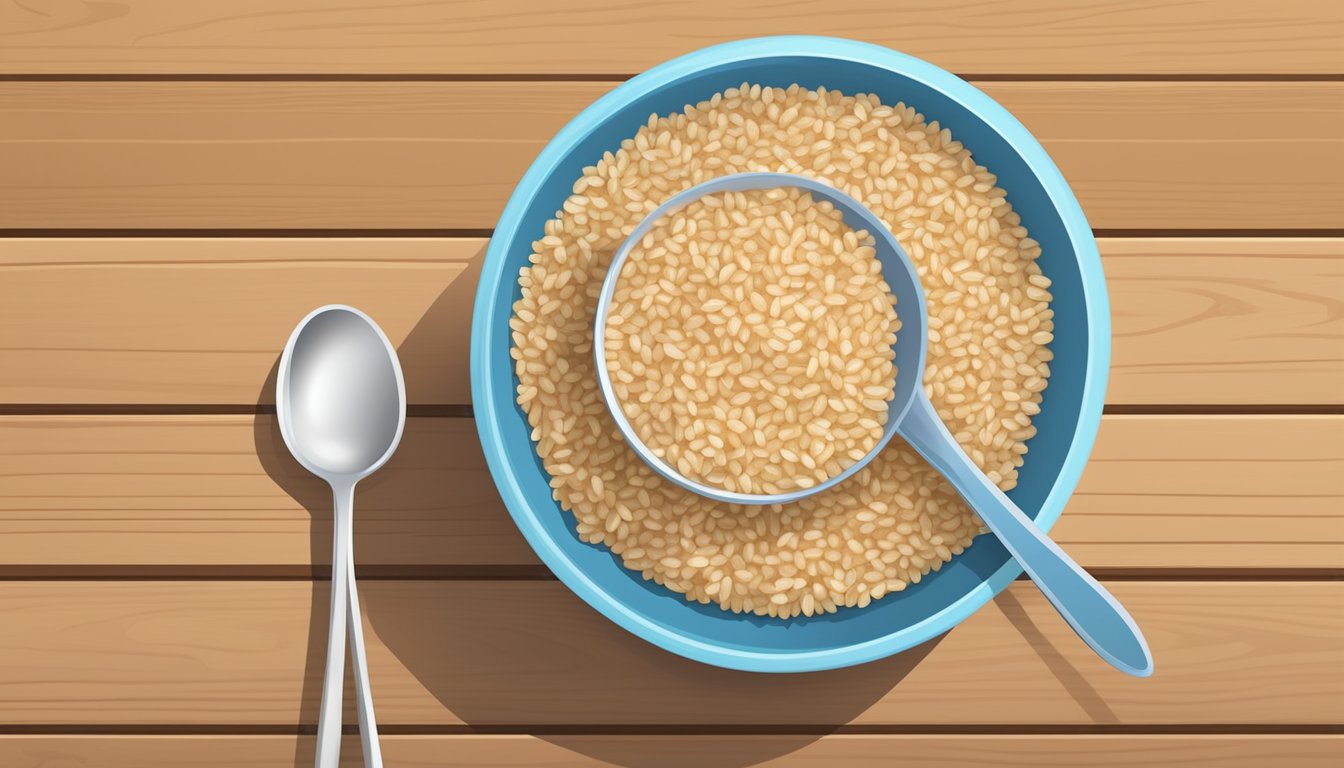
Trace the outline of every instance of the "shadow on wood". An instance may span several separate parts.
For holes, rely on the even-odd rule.
[[[994,600],[1014,628],[1028,643],[1071,697],[1094,722],[1110,724],[1119,723],[1120,719],[1107,703],[1104,698],[1077,668],[1059,651],[1045,634],[1038,628],[1019,598],[1008,590],[1004,590]]]
[[[714,723],[724,729],[761,728],[794,734],[752,742],[751,748],[696,761],[705,768],[736,768],[796,751],[865,711],[897,686],[941,640],[934,640],[907,653],[857,668],[797,675],[765,675],[719,669],[677,657],[627,634],[568,592],[540,610],[500,613],[472,603],[509,597],[512,588],[492,589],[489,595],[470,593],[456,605],[425,604],[412,589],[367,589],[365,611],[377,636],[422,686],[464,723],[478,728],[544,726],[554,729],[586,722],[639,723],[646,703],[668,691],[696,713],[684,722],[651,719],[633,729],[672,729],[692,723]],[[418,359],[447,346],[446,336],[468,336],[461,326],[462,308],[472,304],[482,258],[475,258],[470,269],[437,299],[400,348],[403,359]],[[558,746],[618,765],[640,768],[683,767],[686,755],[648,751],[636,742],[590,740],[550,734],[544,737]],[[474,617],[487,614],[508,625],[481,627]],[[453,494],[455,489],[445,486],[435,492]],[[567,639],[586,638],[582,644],[567,643]]]
[[[314,566],[307,648],[299,717],[300,734],[315,734],[325,662],[330,588],[316,581],[320,567],[326,580],[330,579],[330,559],[333,497],[328,486],[301,466],[289,452],[280,432],[277,418],[258,414],[254,419],[253,435],[258,459],[269,476],[313,516],[310,537],[310,561]],[[315,739],[296,739],[294,765],[298,768],[314,765]],[[273,402],[280,357],[278,353],[258,396],[258,405]]]
[[[571,734],[614,731],[620,733],[767,733],[780,737],[749,741],[741,749],[694,759],[699,768],[741,768],[797,751],[864,713],[893,692],[941,642],[940,638],[899,655],[854,668],[803,674],[759,674],[720,669],[675,656],[626,633],[564,589],[546,590],[553,597],[541,603],[535,582],[490,582],[490,590],[473,590],[470,582],[460,582],[451,603],[435,600],[445,594],[427,583],[378,581],[363,592],[370,624],[382,645],[417,682],[413,695],[429,694],[447,710],[450,719],[484,731],[501,729],[539,732],[537,737],[603,762],[633,768],[682,768],[687,755],[648,750],[645,742],[586,740]],[[501,609],[513,601],[527,610]]]

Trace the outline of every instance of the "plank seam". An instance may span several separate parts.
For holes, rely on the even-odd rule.
[[[491,238],[494,228],[12,228],[0,228],[0,238],[190,238],[235,239],[264,237],[280,239],[291,238],[440,238],[444,239]],[[1312,238],[1344,238],[1344,228],[1145,228],[1113,229],[1100,228],[1092,230],[1096,238],[1123,239],[1166,238],[1172,239],[1261,238],[1297,239]]]
[[[0,238],[167,238],[252,239],[262,237],[279,239],[300,238],[372,238],[389,239],[412,238],[465,239],[489,239],[493,234],[493,228],[310,228],[99,228],[0,228]]]
[[[1222,415],[1231,416],[1254,415],[1292,415],[1296,416],[1315,415],[1344,415],[1344,404],[1106,404],[1102,413],[1117,416],[1126,415],[1204,415],[1215,416]]]
[[[136,581],[265,581],[270,582],[321,581],[330,580],[330,567],[325,565],[280,564],[274,565],[151,565],[47,564],[0,564],[0,582],[45,581]],[[1344,582],[1344,567],[1135,567],[1100,567],[1087,569],[1096,579],[1110,582]],[[358,565],[358,577],[364,581],[557,581],[546,566],[539,564],[438,564],[410,565],[373,563]],[[1024,574],[1017,580],[1028,581]]]
[[[200,416],[223,415],[256,416],[273,415],[277,412],[273,404],[83,404],[76,403],[66,404],[0,403],[0,416]],[[409,404],[407,408],[407,416],[411,418],[473,418],[473,406],[464,404]]]
[[[390,736],[439,735],[458,736],[489,735],[574,736],[738,736],[767,735],[1193,735],[1344,735],[1344,724],[1219,723],[1167,724],[937,725],[861,725],[801,723],[793,724],[728,724],[719,726],[668,724],[649,725],[489,724],[442,725],[438,724],[379,724],[379,733]],[[33,725],[0,725],[0,736],[66,735],[71,736],[95,736],[99,735],[144,736],[224,735],[233,736],[311,736],[316,734],[316,724],[278,725],[223,724],[165,725],[115,724],[37,724]],[[357,725],[347,724],[341,729],[344,735],[358,735]]]
[[[481,83],[546,82],[608,82],[615,84],[634,78],[634,74],[622,73],[270,73],[125,73],[0,73],[0,82],[361,82],[477,82]],[[969,81],[996,82],[1173,82],[1188,83],[1211,82],[1343,82],[1344,73],[1043,73],[1021,72],[1017,73],[955,73],[957,77]]]
[[[200,404],[0,403],[0,416],[201,416],[222,415],[255,416],[276,414],[275,406],[268,404]],[[1344,404],[1107,404],[1102,413],[1112,416],[1287,416],[1344,415]],[[407,416],[414,418],[474,418],[474,412],[471,404],[413,404],[407,406]]]

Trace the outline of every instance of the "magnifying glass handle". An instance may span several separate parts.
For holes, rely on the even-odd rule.
[[[1116,598],[1062,550],[973,463],[953,437],[921,390],[910,404],[897,432],[948,480],[1017,561],[1079,637],[1102,658],[1121,671],[1141,678],[1153,673],[1153,659],[1146,640],[1134,620]]]

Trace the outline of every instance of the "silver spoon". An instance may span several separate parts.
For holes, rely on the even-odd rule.
[[[315,765],[319,768],[336,768],[339,760],[346,637],[342,625],[348,623],[356,672],[354,676],[365,766],[381,768],[382,762],[370,688],[354,571],[353,546],[353,498],[355,485],[383,465],[397,448],[404,427],[406,406],[404,381],[396,352],[381,329],[365,314],[349,306],[329,305],[314,310],[297,325],[286,346],[278,367],[276,401],[281,434],[289,450],[304,467],[330,484],[334,495],[334,529],[331,602],[327,658],[319,719]]]

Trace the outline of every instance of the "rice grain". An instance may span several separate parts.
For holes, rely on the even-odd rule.
[[[732,611],[784,617],[830,613],[902,591],[968,547],[982,526],[947,482],[904,443],[895,439],[867,466],[832,489],[785,505],[745,506],[716,503],[663,480],[625,445],[598,391],[593,362],[593,318],[602,280],[622,239],[664,199],[712,177],[750,171],[799,173],[824,180],[863,202],[887,225],[915,264],[928,302],[929,340],[924,386],[941,418],[971,458],[1005,491],[1015,486],[1048,378],[1053,324],[1050,284],[1036,263],[1040,253],[994,176],[942,127],[906,104],[884,105],[874,95],[742,84],[668,116],[652,115],[636,134],[586,168],[556,217],[547,222],[519,279],[521,290],[510,325],[520,401],[558,503],[574,513],[581,539],[610,547],[630,569],[692,600]],[[781,209],[779,232],[803,230],[808,242],[766,242],[750,228],[760,205],[726,201],[675,244],[643,242],[650,255],[656,247],[672,294],[702,287],[688,278],[716,269],[714,287],[728,292],[684,316],[661,283],[624,303],[632,314],[610,325],[627,341],[618,348],[626,387],[645,382],[632,399],[649,417],[676,424],[675,408],[694,425],[676,446],[690,469],[744,485],[791,482],[778,456],[760,447],[791,441],[790,452],[824,474],[862,455],[860,438],[824,457],[810,448],[829,442],[806,428],[829,418],[828,433],[854,435],[855,416],[876,422],[877,398],[862,387],[882,385],[882,374],[849,393],[844,386],[866,367],[847,368],[878,343],[861,318],[879,307],[854,300],[864,289],[838,272],[814,308],[802,302],[789,279],[807,280],[836,235]],[[707,349],[713,341],[752,346],[779,371],[800,371],[774,381],[757,358]],[[838,344],[809,347],[808,325],[847,335],[849,353]],[[780,273],[755,302],[751,291],[761,263],[778,264]],[[763,410],[793,406],[795,420],[771,420]],[[683,369],[650,386],[670,359]],[[725,403],[717,381],[734,380]],[[797,407],[799,398],[810,397],[816,412]],[[802,397],[796,390],[810,383],[821,388]],[[726,253],[731,243],[743,243],[742,253]],[[793,478],[802,487],[818,475]]]

